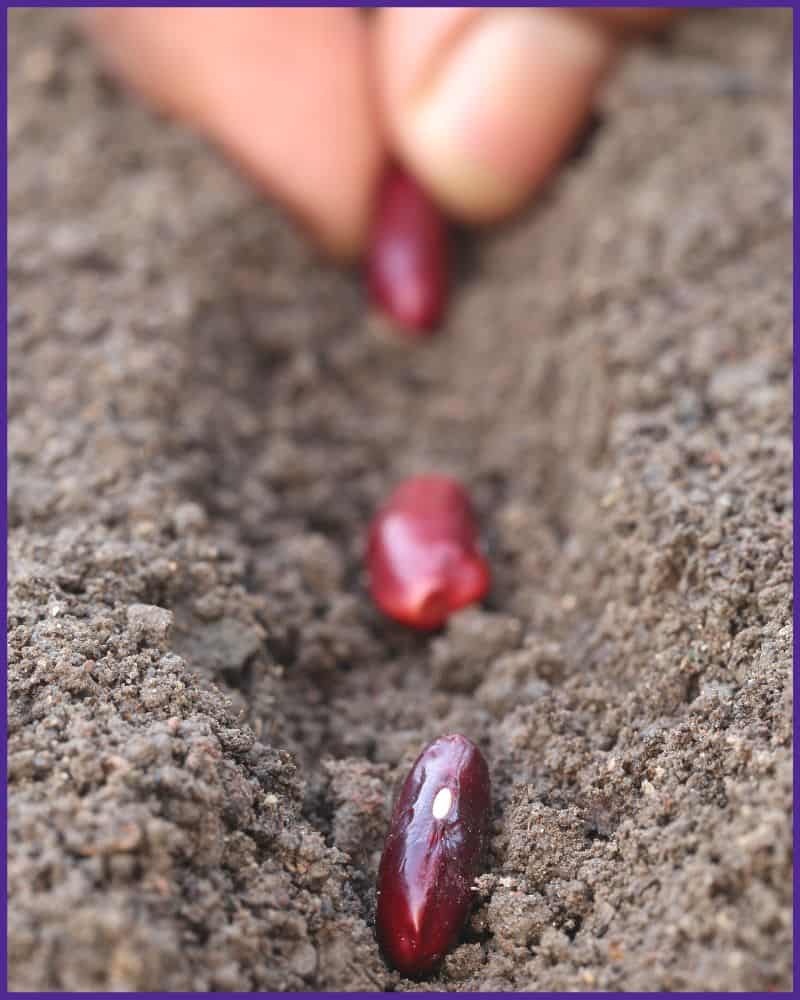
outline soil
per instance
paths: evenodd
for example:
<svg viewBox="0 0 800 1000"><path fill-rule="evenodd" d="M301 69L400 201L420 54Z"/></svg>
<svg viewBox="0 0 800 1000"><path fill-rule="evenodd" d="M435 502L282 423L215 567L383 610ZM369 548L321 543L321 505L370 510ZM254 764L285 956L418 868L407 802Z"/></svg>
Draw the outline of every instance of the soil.
<svg viewBox="0 0 800 1000"><path fill-rule="evenodd" d="M65 12L16 10L9 13L10 523L9 965L12 990L109 991L406 990L791 990L791 508L791 12L772 9L696 14L630 56L599 102L596 128L542 198L513 225L460 237L459 276L443 334L422 347L388 334L365 307L359 279L320 260L293 226L197 137L143 109L103 75ZM426 741L456 730L480 743L492 768L493 838L469 927L436 976L416 985L386 968L373 937L375 875L393 792ZM403 476L429 469L458 475L474 495L495 577L490 597L434 635L414 634L384 620L367 598L361 557L369 514Z"/></svg>

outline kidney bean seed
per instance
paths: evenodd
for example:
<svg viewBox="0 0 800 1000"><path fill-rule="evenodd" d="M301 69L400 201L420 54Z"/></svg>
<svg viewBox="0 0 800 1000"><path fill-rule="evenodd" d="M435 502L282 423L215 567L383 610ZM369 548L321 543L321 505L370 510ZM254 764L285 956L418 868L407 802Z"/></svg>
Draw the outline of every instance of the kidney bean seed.
<svg viewBox="0 0 800 1000"><path fill-rule="evenodd" d="M405 976L418 977L433 971L456 942L469 914L473 898L473 885L485 850L491 812L490 780L487 763L479 749L463 735L448 735L431 742L420 754L406 779L396 801L379 868L376 919L378 942L388 962Z"/></svg>
<svg viewBox="0 0 800 1000"><path fill-rule="evenodd" d="M448 281L448 237L445 219L427 193L400 167L392 166L387 172L379 191L368 247L367 266L367 282L371 300L408 333L418 335L431 331L441 319L446 298Z"/></svg>
<svg viewBox="0 0 800 1000"><path fill-rule="evenodd" d="M489 567L478 547L478 533L472 508L466 492L456 480L440 475L425 475L408 479L399 486L373 520L369 533L367 557L371 593L377 605L393 619L419 629L429 629L439 627L451 613L482 598L488 589L490 581Z"/></svg>

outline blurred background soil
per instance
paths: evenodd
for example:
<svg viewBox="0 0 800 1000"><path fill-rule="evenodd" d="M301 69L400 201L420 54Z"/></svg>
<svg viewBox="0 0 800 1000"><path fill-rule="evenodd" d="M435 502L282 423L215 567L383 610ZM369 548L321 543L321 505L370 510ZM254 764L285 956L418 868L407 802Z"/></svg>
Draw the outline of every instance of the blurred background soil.
<svg viewBox="0 0 800 1000"><path fill-rule="evenodd" d="M514 225L460 240L458 285L442 336L419 349L386 334L366 311L358 278L321 262L285 220L197 138L141 109L102 74L64 12L9 13L10 712L9 979L12 990L412 990L383 964L373 939L374 879L393 790L426 740L456 730L482 745L494 776L494 821L490 855L464 941L422 990L778 990L791 989L791 13L777 10L699 13L631 56L602 99L594 132L534 208ZM427 469L459 475L474 494L496 578L490 598L434 636L414 635L383 620L366 597L361 556L369 513L402 476Z"/></svg>

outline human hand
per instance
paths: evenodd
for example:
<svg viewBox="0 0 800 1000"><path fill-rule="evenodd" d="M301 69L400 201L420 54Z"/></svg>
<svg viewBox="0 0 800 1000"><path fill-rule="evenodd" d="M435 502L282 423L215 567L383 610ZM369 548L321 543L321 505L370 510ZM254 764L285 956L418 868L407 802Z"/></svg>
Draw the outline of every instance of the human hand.
<svg viewBox="0 0 800 1000"><path fill-rule="evenodd" d="M86 10L84 21L114 70L158 107L185 120L220 144L262 186L300 216L321 244L334 256L352 256L363 249L376 184L390 154L402 160L453 217L469 222L491 222L513 212L547 179L587 117L597 85L612 64L626 35L659 27L672 13L667 9L461 8L382 8L370 16L356 8L108 8Z"/></svg>

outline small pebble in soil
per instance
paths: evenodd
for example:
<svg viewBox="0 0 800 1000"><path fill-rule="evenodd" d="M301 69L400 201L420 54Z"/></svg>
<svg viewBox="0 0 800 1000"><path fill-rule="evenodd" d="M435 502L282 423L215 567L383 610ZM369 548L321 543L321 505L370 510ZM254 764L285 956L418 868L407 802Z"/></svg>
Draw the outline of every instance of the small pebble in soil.
<svg viewBox="0 0 800 1000"><path fill-rule="evenodd" d="M369 294L373 303L409 335L418 336L432 332L442 318L448 287L449 250L447 226L444 216L426 192L400 167L392 165L387 172L379 191L368 246L366 269Z"/></svg>
<svg viewBox="0 0 800 1000"><path fill-rule="evenodd" d="M455 479L440 475L423 475L408 479L397 488L374 518L370 527L367 555L371 594L377 605L391 618L418 629L431 629L441 626L450 614L481 599L488 590L490 579L489 566L478 547L478 532L470 500L462 486Z"/></svg>
<svg viewBox="0 0 800 1000"><path fill-rule="evenodd" d="M491 812L490 778L487 763L480 750L463 735L448 735L435 740L424 749L409 772L395 804L379 868L377 896L376 927L378 941L387 962L405 976L418 978L434 971L448 951L457 943L473 902L473 882L478 873L486 846Z"/></svg>

